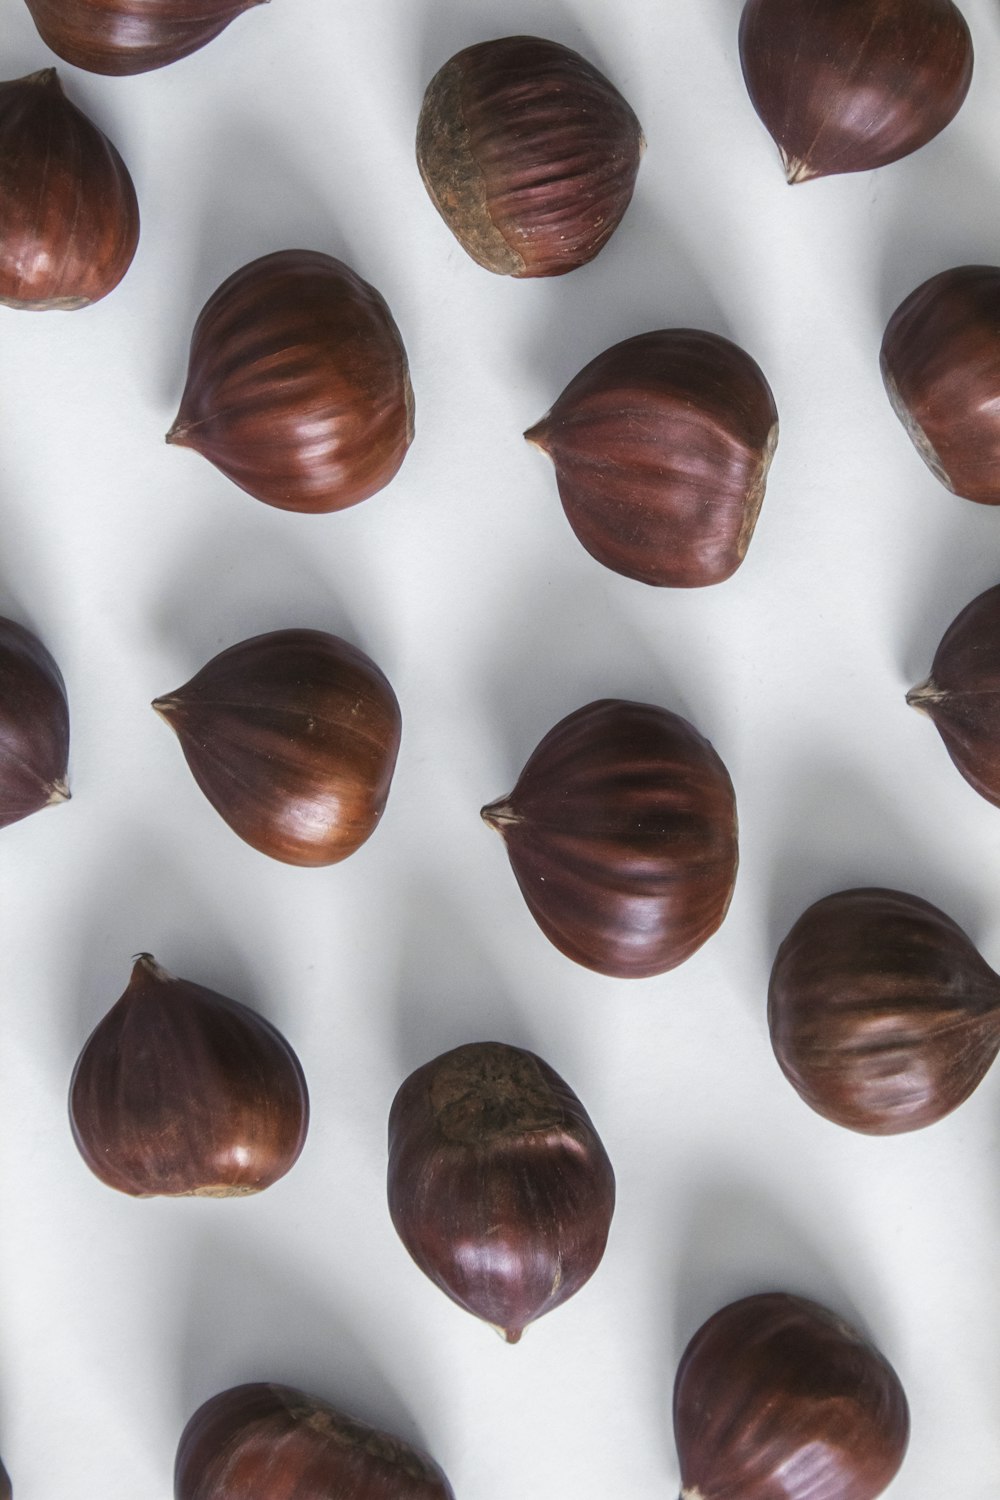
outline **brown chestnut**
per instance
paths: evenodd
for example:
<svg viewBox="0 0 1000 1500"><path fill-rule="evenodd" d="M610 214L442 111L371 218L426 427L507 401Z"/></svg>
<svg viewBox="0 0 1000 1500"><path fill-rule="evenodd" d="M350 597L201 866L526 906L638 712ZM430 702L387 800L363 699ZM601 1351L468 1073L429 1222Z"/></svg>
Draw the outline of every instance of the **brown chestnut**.
<svg viewBox="0 0 1000 1500"><path fill-rule="evenodd" d="M978 793L1000 807L1000 584L982 593L961 611L944 634L934 657L930 677L907 693L907 703L930 716L956 768Z"/></svg>
<svg viewBox="0 0 1000 1500"><path fill-rule="evenodd" d="M647 333L619 343L598 356L572 380L547 415L524 436L551 457L566 518L584 547L600 562L625 576L652 584L694 588L728 579L742 561L755 527L778 434L778 419L771 390L757 364L737 346L713 333L674 328Z"/></svg>
<svg viewBox="0 0 1000 1500"><path fill-rule="evenodd" d="M482 818L502 835L517 882L535 920L558 949L577 962L607 975L635 978L659 974L683 962L719 927L729 906L737 871L737 818L733 788L725 766L708 741L684 718L654 705L607 699L589 704L562 720L546 735L529 758L511 795L482 808Z"/></svg>
<svg viewBox="0 0 1000 1500"><path fill-rule="evenodd" d="M85 114L66 98L55 69L49 68L13 82L0 83L0 303L23 310L78 309L105 297L119 282L132 262L139 236L139 212L133 183L119 152Z"/></svg>
<svg viewBox="0 0 1000 1500"><path fill-rule="evenodd" d="M417 130L417 164L433 203L463 248L476 262L492 272L521 278L562 275L594 259L619 224L631 199L644 143L638 120L615 86L586 59L559 43L530 36L512 36L469 46L446 62L427 86Z"/></svg>
<svg viewBox="0 0 1000 1500"><path fill-rule="evenodd" d="M132 75L163 67L200 49L226 28L239 14L262 0L25 0L42 40L60 57L79 68L104 75Z"/></svg>
<svg viewBox="0 0 1000 1500"><path fill-rule="evenodd" d="M712 1316L693 1337L682 1356L674 1387L674 1427L681 1468L681 1500L876 1500L900 1469L909 1441L909 1416L906 1397L894 1369L870 1341L835 1314L808 1299L781 1293L764 1293L733 1302Z"/></svg>
<svg viewBox="0 0 1000 1500"><path fill-rule="evenodd" d="M295 629L267 633L242 642L212 658L188 683L152 705L176 733L193 776L210 803L236 833L256 849L286 863L309 866L329 865L347 857L371 836L384 810L400 744L401 720L397 700L385 676L364 653L337 637L320 631Z"/></svg>
<svg viewBox="0 0 1000 1500"><path fill-rule="evenodd" d="M894 890L863 888L843 891L820 900L802 914L778 949L770 980L768 1018L772 1044L782 1071L805 1101L821 1115L855 1131L882 1135L914 1130L938 1121L963 1102L980 1083L1000 1049L1000 977L986 964L963 931L940 910L920 898Z"/></svg>
<svg viewBox="0 0 1000 1500"><path fill-rule="evenodd" d="M0 1463L0 1500L12 1500L12 1488L10 1479L2 1463Z"/></svg>
<svg viewBox="0 0 1000 1500"><path fill-rule="evenodd" d="M64 682L54 659L38 639L24 627L8 619L0 619L0 828L12 824L47 806L66 801L70 795L66 780L69 748L69 716Z"/></svg>
<svg viewBox="0 0 1000 1500"><path fill-rule="evenodd" d="M297 1160L306 1138L309 1111L306 1085L298 1059L287 1041L263 1017L236 1001L168 973L148 953L137 957L126 991L91 1034L78 1059L70 1086L70 1116L74 1139L87 1165L106 1185L133 1196L194 1196L227 1197L256 1193L283 1177Z"/></svg>
<svg viewBox="0 0 1000 1500"><path fill-rule="evenodd" d="M437 1464L417 1448L342 1413L327 1402L296 1389L276 1384L254 1383L235 1387L211 1397L190 1417L179 1442L174 1471L174 1500L335 1500L454 1500L452 1488Z"/></svg>
<svg viewBox="0 0 1000 1500"><path fill-rule="evenodd" d="M245 491L264 502L286 510L315 513L337 511L355 505L382 489L398 471L413 437L413 399L404 347L384 298L343 263L317 251L287 250L260 258L231 275L208 300L194 327L185 392L166 442L198 451Z"/></svg>
<svg viewBox="0 0 1000 1500"><path fill-rule="evenodd" d="M454 1301L501 1332L508 1343L516 1343L527 1325L573 1296L592 1276L604 1254L615 1203L615 1179L608 1156L582 1104L565 1082L533 1052L491 1041L458 1047L413 1072L396 1093L389 1119L388 1203L393 1224L415 1263Z"/></svg>
<svg viewBox="0 0 1000 1500"><path fill-rule="evenodd" d="M982 504L1000 504L1000 267L969 265L946 270L925 282L906 298L888 322L881 349L881 370L890 401L921 457L939 480L955 494Z"/></svg>
<svg viewBox="0 0 1000 1500"><path fill-rule="evenodd" d="M762 0L746 0L740 23L739 46L744 77L753 107L778 146L789 184L832 174L865 171L897 161L925 145L950 123L966 97L972 76L973 50L968 26L952 0Z"/></svg>

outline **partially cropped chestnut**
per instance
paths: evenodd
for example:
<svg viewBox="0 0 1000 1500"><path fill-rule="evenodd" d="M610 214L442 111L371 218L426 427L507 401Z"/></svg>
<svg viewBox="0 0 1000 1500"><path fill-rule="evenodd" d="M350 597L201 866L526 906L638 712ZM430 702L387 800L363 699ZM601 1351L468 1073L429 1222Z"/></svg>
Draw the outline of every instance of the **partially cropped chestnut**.
<svg viewBox="0 0 1000 1500"><path fill-rule="evenodd" d="M117 285L131 264L139 237L139 213L133 182L117 149L65 95L55 69L49 68L13 82L0 83L0 303L20 309L79 309L104 297Z"/></svg>
<svg viewBox="0 0 1000 1500"><path fill-rule="evenodd" d="M214 808L241 838L258 850L286 863L309 866L329 865L347 857L372 835L385 807L400 742L401 718L397 700L384 674L364 653L338 637L321 631L289 629L250 638L215 656L186 684L152 704L175 732L196 782Z"/></svg>
<svg viewBox="0 0 1000 1500"><path fill-rule="evenodd" d="M47 806L66 801L70 796L66 780L69 748L69 715L64 682L55 660L34 634L12 620L0 618L0 828L12 824Z"/></svg>
<svg viewBox="0 0 1000 1500"><path fill-rule="evenodd" d="M518 1342L525 1327L575 1294L594 1273L604 1254L615 1203L615 1179L608 1156L583 1106L570 1088L546 1063L529 1051L496 1042L460 1046L418 1069L403 1083L393 1102L389 1122L388 1203L393 1224L418 1267L456 1303L497 1328L509 1343Z"/></svg>
<svg viewBox="0 0 1000 1500"><path fill-rule="evenodd" d="M876 1500L900 1469L909 1441L909 1416L906 1398L896 1372L872 1343L835 1314L808 1299L781 1293L764 1293L733 1302L711 1317L692 1338L682 1357L674 1385L674 1428L681 1469L682 1500Z"/></svg>
<svg viewBox="0 0 1000 1500"><path fill-rule="evenodd" d="M707 740L688 721L658 706L605 698L590 704L565 718L546 735L529 758L511 795L482 808L482 818L502 835L517 882L535 920L558 949L577 962L607 975L635 978L659 974L683 962L720 926L730 903L738 862L736 805L732 784L723 762Z"/></svg>
<svg viewBox="0 0 1000 1500"><path fill-rule="evenodd" d="M946 270L921 285L903 301L887 325L881 349L881 371L892 405L921 457L935 475L953 493L982 504L1000 505L1000 266L967 265Z"/></svg>
<svg viewBox="0 0 1000 1500"><path fill-rule="evenodd" d="M770 388L756 363L738 347L713 333L676 328L642 334L604 351L572 380L546 416L524 435L552 458L564 511L581 544L600 562L626 576L649 584L689 587L713 584L728 578L742 561L755 527L778 434L778 418Z"/></svg>
<svg viewBox="0 0 1000 1500"><path fill-rule="evenodd" d="M772 1044L782 1070L804 1100L820 1114L855 1131L883 1135L918 1129L937 1121L961 1104L981 1081L1000 1049L1000 977L986 964L963 931L940 910L920 898L891 889L863 888L843 891L816 902L798 920L778 949L769 984L768 1018Z"/></svg>
<svg viewBox="0 0 1000 1500"><path fill-rule="evenodd" d="M280 1384L255 1383L237 1386L209 1398L190 1418L179 1441L174 1474L174 1500L329 1500L454 1500L452 1489L438 1465L424 1453L401 1440L345 1414L319 1398Z"/></svg>
<svg viewBox="0 0 1000 1500"><path fill-rule="evenodd" d="M238 15L261 0L25 0L42 40L58 55L78 68L105 75L132 75L163 67L200 49L226 28Z"/></svg>
<svg viewBox="0 0 1000 1500"><path fill-rule="evenodd" d="M10 1479L2 1463L0 1463L0 1500L12 1500L12 1488Z"/></svg>
<svg viewBox="0 0 1000 1500"><path fill-rule="evenodd" d="M241 1003L168 973L148 953L137 957L126 991L93 1031L77 1061L70 1088L70 1116L74 1139L89 1168L107 1185L131 1196L234 1196L255 1193L277 1182L290 1169L303 1149L308 1123L308 1095L301 1067L290 1045L268 1021Z"/></svg>
<svg viewBox="0 0 1000 1500"><path fill-rule="evenodd" d="M562 275L594 259L617 227L631 199L645 140L634 112L611 82L583 57L559 43L531 36L512 36L469 46L445 63L427 87L417 128L418 167L433 203L463 248L476 262L492 272L521 278Z"/></svg>
<svg viewBox="0 0 1000 1500"><path fill-rule="evenodd" d="M930 716L959 772L980 795L1000 807L1000 584L984 592L963 609L945 632L934 657L930 677L907 693L907 703Z"/></svg>
<svg viewBox="0 0 1000 1500"><path fill-rule="evenodd" d="M897 161L925 145L950 123L965 99L972 77L973 51L969 29L953 0L746 0L740 24L739 43L743 73L752 104L779 149L789 183L833 174L866 171Z"/></svg>
<svg viewBox="0 0 1000 1500"><path fill-rule="evenodd" d="M413 437L413 400L406 355L399 332L382 296L343 263L318 251L286 250L260 258L238 270L209 298L194 327L185 393L166 442L198 451L251 496L281 509L311 513L336 511L355 505L382 489L398 471Z"/></svg>

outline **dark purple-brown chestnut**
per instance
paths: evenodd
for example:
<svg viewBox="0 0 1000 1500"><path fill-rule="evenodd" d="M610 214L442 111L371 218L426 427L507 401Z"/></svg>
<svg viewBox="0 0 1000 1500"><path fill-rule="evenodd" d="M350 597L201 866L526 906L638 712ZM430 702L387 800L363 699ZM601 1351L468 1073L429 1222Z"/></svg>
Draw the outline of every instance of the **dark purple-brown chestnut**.
<svg viewBox="0 0 1000 1500"><path fill-rule="evenodd" d="M342 1413L327 1402L296 1389L276 1384L255 1383L236 1386L209 1399L191 1416L180 1439L174 1470L174 1500L335 1500L455 1500L444 1473L426 1454L397 1438Z"/></svg>
<svg viewBox="0 0 1000 1500"><path fill-rule="evenodd" d="M290 1045L267 1020L239 1002L165 972L148 953L138 956L126 991L93 1031L76 1064L70 1088L70 1118L75 1141L87 1165L106 1185L133 1196L194 1196L227 1197L255 1193L273 1184L291 1168L303 1148L308 1124L308 1096L302 1069Z"/></svg>
<svg viewBox="0 0 1000 1500"><path fill-rule="evenodd" d="M132 262L139 236L139 213L133 182L117 149L65 95L55 69L49 68L15 81L0 83L0 304L26 310L75 310L102 299L118 284Z"/></svg>
<svg viewBox="0 0 1000 1500"><path fill-rule="evenodd" d="M955 494L987 506L1000 504L1000 266L966 265L947 270L926 281L905 299L887 324L881 350L881 371L891 403L921 457L937 478Z"/></svg>
<svg viewBox="0 0 1000 1500"><path fill-rule="evenodd" d="M67 801L70 795L66 780L69 748L69 713L64 682L55 660L34 634L12 620L0 618L0 828L12 824L47 806Z"/></svg>
<svg viewBox="0 0 1000 1500"><path fill-rule="evenodd" d="M482 808L482 818L502 835L517 882L533 916L552 943L574 961L611 976L637 978L662 973L685 961L721 924L732 896L738 860L736 804L729 773L710 743L688 721L658 706L605 698L590 704L565 718L546 735L529 758L511 795Z"/></svg>
<svg viewBox="0 0 1000 1500"><path fill-rule="evenodd" d="M674 1387L674 1427L681 1468L682 1500L876 1500L897 1473L909 1442L909 1415L905 1395L895 1371L870 1341L831 1312L808 1299L781 1293L764 1293L733 1302L711 1317L694 1336L682 1356Z"/></svg>
<svg viewBox="0 0 1000 1500"><path fill-rule="evenodd" d="M781 1069L804 1100L821 1115L855 1131L883 1135L915 1130L938 1120L962 1103L980 1083L1000 1048L1000 977L986 964L963 931L940 910L920 898L891 889L863 888L843 891L818 901L802 914L778 949L770 980L768 1018L772 1044Z"/></svg>
<svg viewBox="0 0 1000 1500"><path fill-rule="evenodd" d="M211 659L188 683L152 704L177 735L195 781L215 809L239 836L262 853L289 864L319 866L337 863L358 849L374 832L386 804L401 738L401 716L395 695L383 673L363 652L336 636L321 631L292 629L263 634L233 646Z"/></svg>
<svg viewBox="0 0 1000 1500"><path fill-rule="evenodd" d="M524 436L552 458L564 511L580 542L597 560L617 572L652 585L691 587L712 584L728 578L742 562L757 520L778 433L778 418L771 390L757 364L736 345L712 333L684 328L643 333L602 352L569 383L550 412Z"/></svg>
<svg viewBox="0 0 1000 1500"><path fill-rule="evenodd" d="M981 594L962 610L946 631L934 657L930 677L907 693L907 703L930 716L956 768L975 790L990 802L1000 807L1000 586L995 586Z"/></svg>
<svg viewBox="0 0 1000 1500"><path fill-rule="evenodd" d="M396 474L412 441L414 405L405 349L384 298L345 264L319 251L287 250L257 259L230 276L208 300L194 327L185 392L166 442L198 451L251 496L281 509L310 513L333 512L355 505L381 490Z"/></svg>
<svg viewBox="0 0 1000 1500"><path fill-rule="evenodd" d="M414 1261L453 1301L498 1329L509 1343L517 1342L526 1326L572 1297L595 1272L606 1246L615 1200L615 1179L608 1156L584 1108L569 1086L541 1059L524 1049L493 1042L462 1046L419 1068L402 1084L394 1100L389 1119L388 1203L393 1224Z"/></svg>
<svg viewBox="0 0 1000 1500"><path fill-rule="evenodd" d="M2 1463L0 1463L0 1500L12 1500L12 1486L8 1475Z"/></svg>
<svg viewBox="0 0 1000 1500"><path fill-rule="evenodd" d="M105 75L132 75L162 67L195 52L223 31L239 14L261 0L25 0L43 41L58 55L78 68Z"/></svg>
<svg viewBox="0 0 1000 1500"><path fill-rule="evenodd" d="M973 70L973 44L962 14L950 0L747 0L740 23L739 42L744 79L754 108L779 148L788 181L792 184L827 175L871 170L905 157L929 142L952 120L966 97Z"/></svg>
<svg viewBox="0 0 1000 1500"><path fill-rule="evenodd" d="M610 81L582 56L556 42L529 36L512 36L467 47L444 64L427 88L418 124L416 161L432 201L460 244L476 262L491 271L520 278L562 275L592 260L618 226L630 202L645 140L633 111Z"/></svg>

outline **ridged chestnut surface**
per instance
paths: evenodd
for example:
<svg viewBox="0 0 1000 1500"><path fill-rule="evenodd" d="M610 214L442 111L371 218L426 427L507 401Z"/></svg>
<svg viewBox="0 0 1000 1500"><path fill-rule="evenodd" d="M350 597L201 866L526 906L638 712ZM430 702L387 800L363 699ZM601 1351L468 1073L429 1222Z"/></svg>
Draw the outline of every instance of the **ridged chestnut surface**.
<svg viewBox="0 0 1000 1500"><path fill-rule="evenodd" d="M930 677L909 692L906 702L930 716L956 768L975 790L990 802L1000 807L1000 586L995 586L979 596L962 610L946 631L935 654Z"/></svg>
<svg viewBox="0 0 1000 1500"><path fill-rule="evenodd" d="M778 434L778 418L771 390L757 364L736 345L708 331L673 329L647 333L615 345L598 356L571 381L547 415L524 435L552 458L564 512L581 543L598 561L626 576L654 585L690 587L717 583L729 577L741 563L755 527Z"/></svg>
<svg viewBox="0 0 1000 1500"><path fill-rule="evenodd" d="M732 784L725 766L708 741L684 718L652 705L605 698L590 704L565 718L546 735L529 758L511 795L482 808L482 818L502 835L521 892L544 934L568 957L602 973L620 977L643 977L661 973L683 962L719 927L729 906L738 864L736 805Z"/></svg>
<svg viewBox="0 0 1000 1500"><path fill-rule="evenodd" d="M45 807L68 800L70 794L66 781L69 746L69 714L63 678L52 656L32 632L9 619L0 619L0 828L12 824Z"/></svg>
<svg viewBox="0 0 1000 1500"><path fill-rule="evenodd" d="M131 75L163 67L200 49L227 27L239 14L261 0L25 0L43 41L58 55L78 68L105 75Z"/></svg>
<svg viewBox="0 0 1000 1500"><path fill-rule="evenodd" d="M982 504L1000 505L1000 266L967 265L946 270L925 282L906 298L887 324L881 350L881 371L892 404L918 452L935 476L955 494Z"/></svg>
<svg viewBox="0 0 1000 1500"><path fill-rule="evenodd" d="M400 1086L389 1119L388 1201L393 1224L418 1267L456 1303L499 1329L510 1344L518 1341L525 1326L572 1297L594 1273L604 1253L615 1203L615 1180L610 1161L582 1104L565 1082L534 1053L496 1042L458 1047L418 1069Z"/></svg>
<svg viewBox="0 0 1000 1500"><path fill-rule="evenodd" d="M342 1413L323 1400L293 1388L276 1384L255 1383L236 1386L209 1399L194 1413L184 1429L177 1452L174 1479L174 1500L454 1500L453 1492L441 1469L425 1454L402 1441Z"/></svg>
<svg viewBox="0 0 1000 1500"><path fill-rule="evenodd" d="M681 1468L681 1500L876 1500L897 1473L909 1442L909 1415L905 1396L895 1371L872 1343L830 1311L804 1298L767 1292L728 1305L707 1321L689 1343L680 1363L674 1387L674 1427Z"/></svg>
<svg viewBox="0 0 1000 1500"><path fill-rule="evenodd" d="M865 171L894 162L924 146L952 120L965 99L972 77L973 51L969 29L952 0L746 0L738 40L744 76L753 107L778 146L789 183L832 174Z"/></svg>
<svg viewBox="0 0 1000 1500"><path fill-rule="evenodd" d="M413 437L413 400L404 346L384 298L342 262L316 251L286 250L263 257L235 272L210 298L194 326L185 392L167 443L195 449L249 494L280 509L312 513L336 511L355 505L382 489L398 471Z"/></svg>
<svg viewBox="0 0 1000 1500"><path fill-rule="evenodd" d="M770 979L768 1017L773 1048L783 1072L805 1101L820 1114L855 1131L882 1135L917 1129L937 1121L963 1102L981 1081L1000 1049L1000 977L986 964L963 931L941 911L920 898L894 890L863 888L843 891L816 902L798 919L778 950Z"/></svg>
<svg viewBox="0 0 1000 1500"><path fill-rule="evenodd" d="M417 159L422 178L436 208L468 254L487 270L520 278L562 275L594 259L618 225L631 199L644 143L638 119L616 88L585 58L558 43L530 36L513 36L469 46L444 64L427 88L418 124Z"/></svg>
<svg viewBox="0 0 1000 1500"><path fill-rule="evenodd" d="M78 309L103 298L118 284L132 262L139 236L139 213L133 182L117 149L65 95L55 69L49 68L12 82L0 83L0 303L23 310Z"/></svg>
<svg viewBox="0 0 1000 1500"><path fill-rule="evenodd" d="M255 1193L273 1184L291 1168L303 1148L308 1124L308 1096L301 1067L291 1047L270 1023L241 1003L168 973L147 953L137 957L127 989L90 1036L76 1064L70 1088L70 1115L74 1139L88 1166L106 1185L133 1196L234 1196Z"/></svg>
<svg viewBox="0 0 1000 1500"><path fill-rule="evenodd" d="M262 852L287 863L310 866L330 865L349 856L373 833L385 807L400 742L401 720L397 700L384 674L364 653L337 637L321 631L291 629L264 634L239 643L211 659L187 684L152 704L177 735L195 780L214 808L240 837Z"/></svg>

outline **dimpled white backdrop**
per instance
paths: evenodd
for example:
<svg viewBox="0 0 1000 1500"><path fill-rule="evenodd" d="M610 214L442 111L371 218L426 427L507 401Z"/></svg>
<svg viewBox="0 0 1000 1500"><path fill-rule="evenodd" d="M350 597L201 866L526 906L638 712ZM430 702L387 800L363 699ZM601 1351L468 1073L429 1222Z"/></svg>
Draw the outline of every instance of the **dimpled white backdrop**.
<svg viewBox="0 0 1000 1500"><path fill-rule="evenodd" d="M911 1401L914 1436L891 1500L995 1500L1000 1472L1000 1070L946 1123L906 1138L867 1140L820 1120L785 1084L768 1045L764 996L775 946L806 903L848 884L894 884L938 903L1000 964L1000 816L959 779L930 724L903 704L955 613L1000 576L1000 514L950 497L920 463L884 398L876 360L885 319L917 282L949 265L1000 257L1000 14L990 0L965 0L978 55L971 97L948 132L919 154L882 172L788 187L740 81L736 0L509 0L272 0L181 64L132 79L101 78L58 64L69 95L116 141L137 183L143 230L133 269L106 302L74 315L0 312L0 611L35 628L62 666L72 707L71 800L0 835L0 1447L21 1500L170 1500L174 1449L187 1416L214 1391L251 1378L295 1383L428 1447L462 1500L669 1500L678 1487L669 1409L676 1361L698 1324L729 1299L767 1288L810 1294L864 1325L898 1368ZM479 805L509 790L531 748L567 712L603 694L651 700L688 715L719 749L738 790L742 863L730 914L717 936L677 972L645 982L613 982L570 964L536 930ZM566 1077L592 1114L618 1172L619 1204L604 1264L585 1290L510 1348L444 1298L407 1259L384 1208L385 1120L407 1072L452 1045L488 1037L533 1047ZM193 318L223 277L259 254L299 245L340 255L387 296L411 356L418 436L397 479L377 497L339 516L293 516L252 501L196 455L163 444L181 393ZM520 439L582 364L622 337L669 325L703 326L733 338L759 361L774 388L782 429L767 499L744 567L709 591L654 591L604 570L579 547L562 516L549 463ZM89 1175L71 1142L64 1101L75 1055L145 948L173 971L259 1007L298 1049L312 1090L313 1129L296 1169L257 1199L132 1202ZM429 205L412 158L422 88L462 45L518 31L548 35L588 54L629 97L649 139L631 210L599 259L564 279L520 283L490 276L465 257ZM346 864L319 872L279 866L242 844L206 804L150 703L230 643L271 628L303 625L344 633L382 665L402 702L404 745L378 834ZM0 0L4 77L53 64L20 0Z"/></svg>

